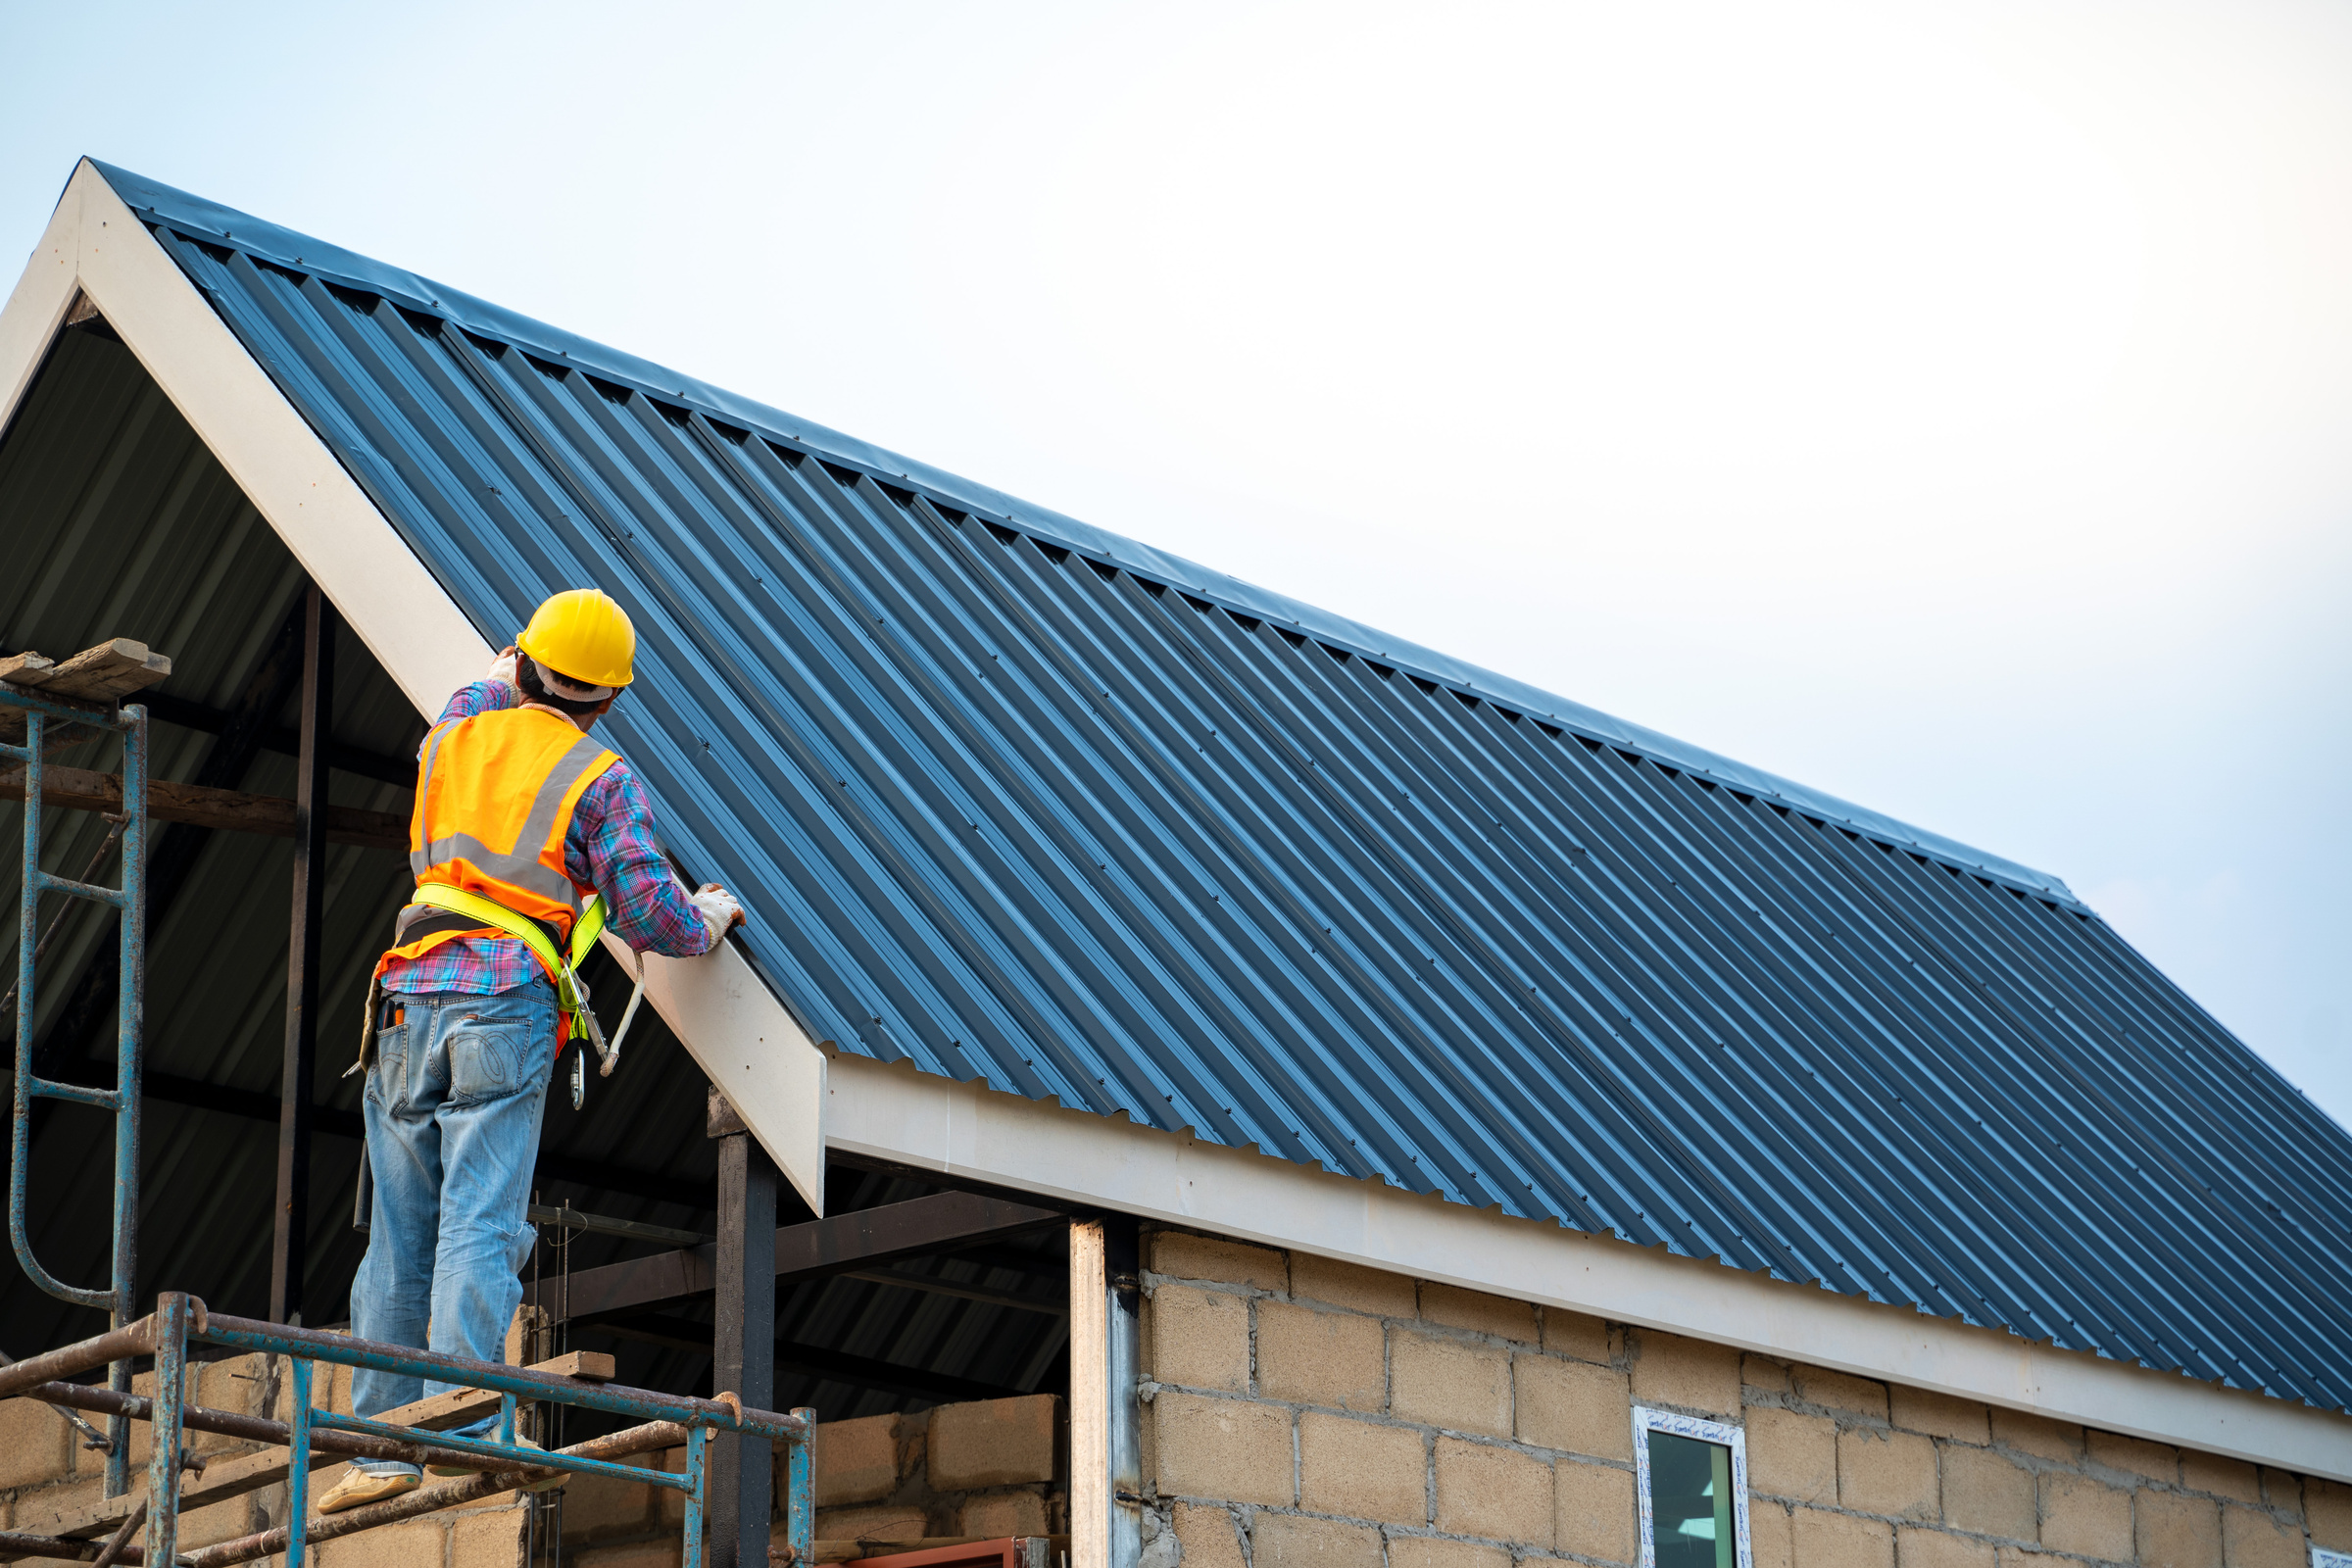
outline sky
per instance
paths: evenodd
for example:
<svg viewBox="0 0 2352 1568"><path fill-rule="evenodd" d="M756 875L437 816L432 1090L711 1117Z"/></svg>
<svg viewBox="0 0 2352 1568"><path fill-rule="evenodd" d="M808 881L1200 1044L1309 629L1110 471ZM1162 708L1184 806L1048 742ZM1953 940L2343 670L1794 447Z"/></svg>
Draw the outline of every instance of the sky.
<svg viewBox="0 0 2352 1568"><path fill-rule="evenodd" d="M1601 5L1044 4L197 6L0 2L0 272L32 248L77 157L93 156L418 272L971 478L2057 875L2338 1122L2352 1123L2352 8L2298 3Z"/></svg>

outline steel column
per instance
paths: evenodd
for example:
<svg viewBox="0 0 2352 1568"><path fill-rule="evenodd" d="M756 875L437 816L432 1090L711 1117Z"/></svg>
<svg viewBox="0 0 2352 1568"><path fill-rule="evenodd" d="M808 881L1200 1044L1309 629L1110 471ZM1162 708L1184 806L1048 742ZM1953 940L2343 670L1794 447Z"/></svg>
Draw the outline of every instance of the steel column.
<svg viewBox="0 0 2352 1568"><path fill-rule="evenodd" d="M1071 1568L1137 1568L1143 1546L1138 1393L1139 1311L1138 1228L1133 1218L1114 1216L1071 1223L1069 1235L1071 1544Z"/></svg>
<svg viewBox="0 0 2352 1568"><path fill-rule="evenodd" d="M284 1051L281 1074L275 1225L271 1260L270 1320L297 1322L304 1306L304 1262L307 1250L311 1160L312 1106L318 1015L322 902L326 871L326 826L335 611L315 582L308 587L303 612L303 660L295 808L295 833Z"/></svg>
<svg viewBox="0 0 2352 1568"><path fill-rule="evenodd" d="M143 1056L144 971L147 910L148 723L144 707L124 708L123 815L118 1002L118 1048L116 1104L112 1327L124 1328L139 1316L136 1292ZM119 1416L109 1419L109 1449L103 1493L112 1497L128 1490L130 1434L128 1419ZM127 1358L110 1364L109 1387L126 1395L132 1389L132 1364Z"/></svg>
<svg viewBox="0 0 2352 1568"><path fill-rule="evenodd" d="M775 1223L779 1171L748 1131L735 1131L719 1139L713 1392L734 1392L747 1406L768 1408L774 1390ZM765 1568L774 1486L768 1440L755 1435L721 1434L713 1446L710 1478L710 1559L714 1568Z"/></svg>
<svg viewBox="0 0 2352 1568"><path fill-rule="evenodd" d="M151 1406L151 1447L147 1493L149 1502L143 1561L151 1565L175 1563L186 1358L190 1297L174 1291L159 1297L152 1327L155 1384Z"/></svg>

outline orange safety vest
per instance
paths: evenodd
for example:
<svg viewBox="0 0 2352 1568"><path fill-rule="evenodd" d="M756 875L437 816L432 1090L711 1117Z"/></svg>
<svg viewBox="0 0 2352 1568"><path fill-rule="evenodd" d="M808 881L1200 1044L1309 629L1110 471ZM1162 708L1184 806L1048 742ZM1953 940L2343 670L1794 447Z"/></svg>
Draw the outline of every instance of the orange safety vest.
<svg viewBox="0 0 2352 1568"><path fill-rule="evenodd" d="M557 954L568 952L574 922L594 890L574 884L564 866L564 840L580 796L618 757L564 718L538 709L490 710L437 727L428 735L422 752L411 826L411 865L419 887L437 884L478 896L549 928ZM444 911L424 903L410 903L399 912L395 945L377 962L378 977L394 958L414 958L458 936L510 936L492 925L437 930L412 941L400 941L412 924ZM564 976L549 968L549 979L564 993ZM528 942L544 969L549 959Z"/></svg>

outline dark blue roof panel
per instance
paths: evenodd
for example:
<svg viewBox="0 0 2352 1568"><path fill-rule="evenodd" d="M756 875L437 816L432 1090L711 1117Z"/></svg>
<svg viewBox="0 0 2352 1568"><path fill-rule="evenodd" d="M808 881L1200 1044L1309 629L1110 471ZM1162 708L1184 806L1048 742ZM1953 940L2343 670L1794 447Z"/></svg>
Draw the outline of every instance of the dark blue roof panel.
<svg viewBox="0 0 2352 1568"><path fill-rule="evenodd" d="M640 627L640 679L609 724L656 793L674 854L747 895L758 965L815 1036L861 1054L1426 1192L2333 1408L2352 1395L2352 1141L2049 878L1301 606L257 220L109 169L105 172L491 641L504 641L547 592L589 581L616 594Z"/></svg>

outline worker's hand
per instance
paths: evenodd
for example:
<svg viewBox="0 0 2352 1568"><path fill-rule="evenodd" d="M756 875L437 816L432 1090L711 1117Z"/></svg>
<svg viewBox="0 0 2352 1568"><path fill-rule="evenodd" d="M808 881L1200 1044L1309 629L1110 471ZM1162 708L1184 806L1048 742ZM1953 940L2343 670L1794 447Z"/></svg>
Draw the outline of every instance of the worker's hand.
<svg viewBox="0 0 2352 1568"><path fill-rule="evenodd" d="M504 682L514 686L519 686L516 664L519 651L515 646L510 645L503 649L487 672L485 678Z"/></svg>
<svg viewBox="0 0 2352 1568"><path fill-rule="evenodd" d="M704 884L692 897L692 901L703 917L707 927L711 931L714 945L732 929L748 925L747 917L739 902L718 883Z"/></svg>

